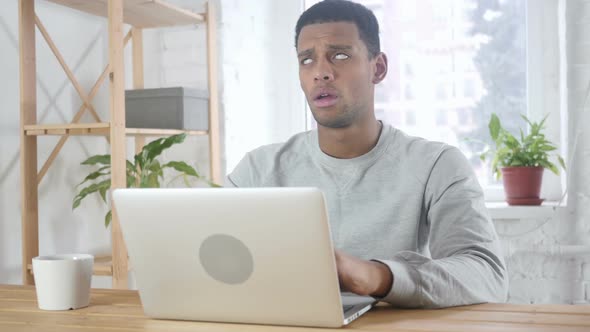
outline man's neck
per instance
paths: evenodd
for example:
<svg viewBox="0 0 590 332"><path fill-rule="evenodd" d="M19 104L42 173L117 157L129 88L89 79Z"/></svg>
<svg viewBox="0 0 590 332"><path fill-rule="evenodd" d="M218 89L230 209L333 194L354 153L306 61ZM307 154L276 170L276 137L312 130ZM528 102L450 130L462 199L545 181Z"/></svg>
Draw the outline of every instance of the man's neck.
<svg viewBox="0 0 590 332"><path fill-rule="evenodd" d="M320 148L326 154L335 158L344 159L349 159L361 156L372 150L377 144L383 125L380 121L373 119L367 123L352 126L344 128L336 128L318 127L318 136Z"/></svg>

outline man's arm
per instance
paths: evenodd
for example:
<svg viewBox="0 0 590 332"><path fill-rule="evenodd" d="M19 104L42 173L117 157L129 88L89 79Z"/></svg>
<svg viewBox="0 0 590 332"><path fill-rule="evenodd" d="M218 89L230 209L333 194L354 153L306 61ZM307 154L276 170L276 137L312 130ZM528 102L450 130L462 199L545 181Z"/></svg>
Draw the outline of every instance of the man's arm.
<svg viewBox="0 0 590 332"><path fill-rule="evenodd" d="M389 291L381 300L403 307L415 307L434 308L486 302L504 302L507 296L508 278L495 230L486 209L482 191L469 165L462 154L456 149L449 149L442 153L432 170L425 193L425 202L429 231L429 246L431 257L408 251L395 254L390 260L378 260L387 266L392 276L392 283ZM376 291L387 279L383 270L378 276L367 282L366 275L374 275L376 270L365 262L361 263L349 256L342 256L349 267L342 271L343 287L363 290L374 296L383 295Z"/></svg>

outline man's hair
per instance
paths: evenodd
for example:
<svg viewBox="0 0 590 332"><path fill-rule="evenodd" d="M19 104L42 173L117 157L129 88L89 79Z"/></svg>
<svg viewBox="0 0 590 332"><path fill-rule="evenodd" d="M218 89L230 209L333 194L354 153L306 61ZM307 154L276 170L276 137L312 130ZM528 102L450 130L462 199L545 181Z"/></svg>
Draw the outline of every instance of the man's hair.
<svg viewBox="0 0 590 332"><path fill-rule="evenodd" d="M324 0L314 5L305 11L299 18L296 25L295 44L296 48L298 45L298 39L301 31L305 26L313 24L336 22L350 22L355 24L359 32L360 38L365 44L368 50L369 56L373 59L380 51L379 30L379 26L376 18L372 11L360 4L345 0Z"/></svg>

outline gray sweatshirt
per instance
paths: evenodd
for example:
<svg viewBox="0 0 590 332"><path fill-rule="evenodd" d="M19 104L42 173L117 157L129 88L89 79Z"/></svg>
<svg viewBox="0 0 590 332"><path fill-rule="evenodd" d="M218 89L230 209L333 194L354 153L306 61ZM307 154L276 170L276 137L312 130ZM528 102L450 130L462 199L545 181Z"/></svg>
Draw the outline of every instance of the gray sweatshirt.
<svg viewBox="0 0 590 332"><path fill-rule="evenodd" d="M236 187L319 187L326 197L334 247L359 258L377 260L387 265L394 277L391 290L383 300L397 306L431 308L487 302L502 302L506 299L508 287L507 273L496 233L485 205L482 190L467 160L459 150L448 145L409 136L385 124L377 144L369 153L350 159L337 159L323 153L319 147L317 130L296 134L285 143L263 146L247 154L227 178Z"/></svg>

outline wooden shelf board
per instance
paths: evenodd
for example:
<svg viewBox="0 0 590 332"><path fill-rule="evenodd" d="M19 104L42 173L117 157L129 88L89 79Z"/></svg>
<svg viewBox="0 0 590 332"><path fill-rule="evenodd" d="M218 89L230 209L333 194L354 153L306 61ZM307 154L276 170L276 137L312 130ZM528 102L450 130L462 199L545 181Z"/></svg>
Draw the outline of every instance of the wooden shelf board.
<svg viewBox="0 0 590 332"><path fill-rule="evenodd" d="M83 135L106 136L110 135L110 123L79 123L75 124L55 124L29 125L23 126L27 136L56 135ZM185 130L171 129L132 128L126 128L126 134L130 136L168 136L183 133L183 132L194 136L203 136L208 134L208 131Z"/></svg>
<svg viewBox="0 0 590 332"><path fill-rule="evenodd" d="M102 136L109 135L110 129L110 123L78 123L74 124L54 124L32 125L27 125L23 127L27 136L44 135L95 135Z"/></svg>
<svg viewBox="0 0 590 332"><path fill-rule="evenodd" d="M205 15L194 13L169 4L161 0L123 0L123 22L138 28L149 28L197 24L205 21ZM46 0L48 1L97 16L108 17L108 0Z"/></svg>
<svg viewBox="0 0 590 332"><path fill-rule="evenodd" d="M160 129L138 128L127 128L126 131L127 135L136 136L168 136L183 133L187 133L187 135L200 136L208 135L208 131L183 130L173 129Z"/></svg>

